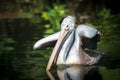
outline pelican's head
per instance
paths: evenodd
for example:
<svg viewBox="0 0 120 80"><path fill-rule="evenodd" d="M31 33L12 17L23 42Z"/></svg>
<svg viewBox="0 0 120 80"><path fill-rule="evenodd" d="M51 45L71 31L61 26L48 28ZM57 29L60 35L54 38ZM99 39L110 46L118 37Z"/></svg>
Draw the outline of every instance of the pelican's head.
<svg viewBox="0 0 120 80"><path fill-rule="evenodd" d="M61 24L61 28L60 35L58 39L57 43L54 49L56 49L56 51L59 51L60 47L60 46L64 44L66 38L71 35L71 34L75 27L75 22L76 20L74 16L66 16L68 17L64 18Z"/></svg>
<svg viewBox="0 0 120 80"><path fill-rule="evenodd" d="M74 29L75 27L75 22L76 20L74 16L66 16L68 17L64 18L61 24L61 29L59 38L57 42L58 42L58 45L54 46L59 48L61 43L62 44L63 44L63 40L68 36L69 36Z"/></svg>
<svg viewBox="0 0 120 80"><path fill-rule="evenodd" d="M58 40L58 43L60 40L60 42L64 39L66 35L69 35L67 33L71 32L73 29L74 31L75 25L76 20L74 16L66 16L68 17L64 18L61 24L61 32L60 36Z"/></svg>
<svg viewBox="0 0 120 80"><path fill-rule="evenodd" d="M76 20L74 16L66 16L68 17L64 18L61 24L61 30L70 30L74 29Z"/></svg>

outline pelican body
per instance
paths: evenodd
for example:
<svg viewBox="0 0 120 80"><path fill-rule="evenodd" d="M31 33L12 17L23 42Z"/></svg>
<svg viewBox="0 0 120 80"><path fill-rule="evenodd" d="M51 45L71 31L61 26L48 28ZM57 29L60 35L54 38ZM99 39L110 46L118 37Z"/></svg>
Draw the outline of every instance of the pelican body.
<svg viewBox="0 0 120 80"><path fill-rule="evenodd" d="M100 55L96 57L94 56L90 56L90 55L86 53L84 49L86 48L91 49L96 49L97 41L98 41L99 31L96 29L84 24L82 25L78 25L77 29L76 27L75 29L75 24L76 20L74 16L66 16L68 17L64 18L61 24L61 31L51 35L45 38L38 40L35 44L33 48L35 49L39 49L40 48L47 43L49 43L53 41L57 41L52 53L49 60L48 65L46 69L48 71L51 67L53 64L54 62L57 65L63 64L66 65L90 65L94 64L99 60L101 56Z"/></svg>

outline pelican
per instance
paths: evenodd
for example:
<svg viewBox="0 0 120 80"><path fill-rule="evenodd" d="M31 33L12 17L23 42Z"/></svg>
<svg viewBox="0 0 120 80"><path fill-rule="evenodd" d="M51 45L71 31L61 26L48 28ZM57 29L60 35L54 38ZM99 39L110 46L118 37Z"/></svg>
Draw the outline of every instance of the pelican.
<svg viewBox="0 0 120 80"><path fill-rule="evenodd" d="M75 24L76 20L74 16L66 16L68 17L64 18L61 24L61 31L60 31L45 38L43 38L39 40L35 43L33 48L34 50L39 49L46 44L54 41L57 41L55 46L51 55L47 66L46 71L50 70L50 69L54 62L57 65L63 64L68 65L92 65L96 63L97 63L101 56L102 55L95 56L91 56L85 52L84 48L92 49L96 49L97 41L98 41L97 38L99 34L99 31L96 29L84 24L78 25L77 29L76 27L75 29Z"/></svg>

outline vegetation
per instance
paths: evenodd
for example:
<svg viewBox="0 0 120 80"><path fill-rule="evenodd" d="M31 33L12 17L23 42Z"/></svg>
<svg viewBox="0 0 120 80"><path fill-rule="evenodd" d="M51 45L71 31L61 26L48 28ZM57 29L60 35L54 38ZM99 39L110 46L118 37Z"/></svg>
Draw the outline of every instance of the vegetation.
<svg viewBox="0 0 120 80"><path fill-rule="evenodd" d="M97 20L95 20L91 23L97 27L95 28L98 28L100 30L101 34L101 40L100 44L102 44L98 46L100 46L100 50L102 50L106 52L107 51L111 51L109 52L113 51L118 52L119 51L119 47L120 45L116 46L116 45L120 43L119 39L120 39L118 36L120 33L119 29L118 29L120 25L118 22L120 21L119 15L120 16L119 14L115 15L117 14L111 14L111 11L108 9L102 8L104 9L100 10L96 16L97 18ZM106 45L101 45L104 44Z"/></svg>
<svg viewBox="0 0 120 80"><path fill-rule="evenodd" d="M42 16L44 20L49 21L49 23L47 23L44 25L46 29L47 30L43 33L46 34L50 34L55 32L59 30L60 30L60 23L62 19L66 14L68 11L65 7L65 5L54 4L53 7L54 8L51 8L47 7L47 11L43 11Z"/></svg>

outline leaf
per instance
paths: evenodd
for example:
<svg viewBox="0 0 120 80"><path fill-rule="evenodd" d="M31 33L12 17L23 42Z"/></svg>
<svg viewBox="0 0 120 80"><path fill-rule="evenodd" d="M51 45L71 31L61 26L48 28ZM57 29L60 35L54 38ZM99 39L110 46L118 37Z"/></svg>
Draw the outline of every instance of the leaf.
<svg viewBox="0 0 120 80"><path fill-rule="evenodd" d="M46 28L50 28L50 24L46 24L45 27Z"/></svg>
<svg viewBox="0 0 120 80"><path fill-rule="evenodd" d="M46 19L44 20L49 20L48 13L47 12L43 12L42 14L42 18Z"/></svg>
<svg viewBox="0 0 120 80"><path fill-rule="evenodd" d="M54 32L53 29L48 29L44 32L47 34L53 33Z"/></svg>

